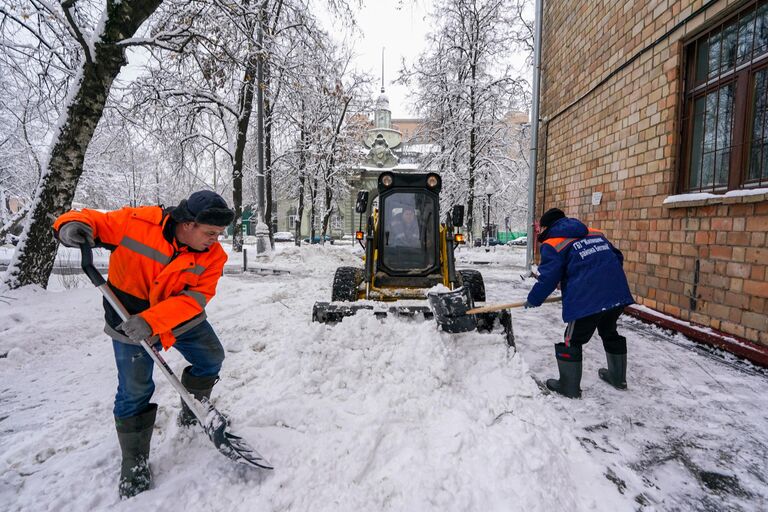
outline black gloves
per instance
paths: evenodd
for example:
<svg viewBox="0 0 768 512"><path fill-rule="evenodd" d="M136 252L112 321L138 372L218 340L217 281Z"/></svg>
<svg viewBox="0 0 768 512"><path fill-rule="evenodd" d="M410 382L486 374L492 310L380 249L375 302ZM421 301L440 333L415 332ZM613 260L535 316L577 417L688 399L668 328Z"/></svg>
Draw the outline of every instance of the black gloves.
<svg viewBox="0 0 768 512"><path fill-rule="evenodd" d="M62 225L58 232L58 237L62 244L68 247L78 247L82 244L87 242L91 248L95 246L92 227L84 223L75 221L72 221Z"/></svg>

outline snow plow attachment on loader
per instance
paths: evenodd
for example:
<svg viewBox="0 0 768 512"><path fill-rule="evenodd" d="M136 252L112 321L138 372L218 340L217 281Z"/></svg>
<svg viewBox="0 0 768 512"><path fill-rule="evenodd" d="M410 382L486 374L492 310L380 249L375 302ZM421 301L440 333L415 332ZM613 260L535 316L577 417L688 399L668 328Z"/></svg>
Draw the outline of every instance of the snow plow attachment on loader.
<svg viewBox="0 0 768 512"><path fill-rule="evenodd" d="M469 288L462 287L451 291L432 291L427 295L437 324L443 331L453 333L466 332L476 330L483 332L491 332L497 324L502 328L508 345L515 346L514 334L509 310L501 309L488 312L483 312L472 314L474 304L471 292Z"/></svg>
<svg viewBox="0 0 768 512"><path fill-rule="evenodd" d="M483 332L492 332L500 328L509 346L515 346L510 312L506 310L495 312L472 314L465 313L469 308L463 306L464 314L455 314L455 304L450 313L444 309L443 301L445 297L438 298L433 294L429 294L429 305L411 305L379 303L316 302L313 308L312 317L313 322L332 324L340 322L346 317L350 317L362 311L370 311L377 318L395 317L400 318L422 318L426 320L435 320L440 328L445 332L454 333L466 332L476 330ZM458 289L461 294L465 293L462 289Z"/></svg>
<svg viewBox="0 0 768 512"><path fill-rule="evenodd" d="M340 322L343 318L355 315L358 311L372 311L376 317L381 318L389 316L410 317L415 317L422 314L425 319L432 319L433 313L429 306L425 305L399 305L383 303L355 303L333 302L316 302L313 307L312 320L321 323L333 323Z"/></svg>

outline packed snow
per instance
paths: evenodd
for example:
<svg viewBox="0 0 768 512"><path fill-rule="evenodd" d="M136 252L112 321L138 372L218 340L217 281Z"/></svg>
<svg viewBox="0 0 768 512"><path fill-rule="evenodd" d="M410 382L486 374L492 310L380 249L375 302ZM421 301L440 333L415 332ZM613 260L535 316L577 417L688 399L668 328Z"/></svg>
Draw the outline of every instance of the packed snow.
<svg viewBox="0 0 768 512"><path fill-rule="evenodd" d="M117 380L110 343L103 333L101 295L79 275L53 275L48 291L32 287L0 292L0 501L8 511L65 510L345 511L764 510L768 507L768 473L766 372L724 354L705 350L681 337L624 317L619 326L629 343L628 392L615 391L597 378L597 369L605 363L598 338L585 347L583 399L571 400L543 392L537 382L556 375L553 344L563 337L559 304L512 312L517 348L508 347L501 333L443 334L432 321L376 318L366 311L332 326L310 322L313 302L328 300L335 267L360 264L360 252L352 246L278 246L275 252L259 260L248 246L248 267L280 270L281 274L242 272L242 256L234 253L207 313L227 352L220 383L214 388L214 403L231 419L232 431L243 437L276 466L272 472L240 466L220 455L200 431L176 427L179 398L156 371L158 414L150 458L154 479L152 490L121 502L117 494L120 457L111 412ZM460 248L457 253L461 267L479 269L485 276L489 303L523 300L534 281L524 278L525 247L498 247L492 250ZM173 349L163 354L177 374L186 364ZM61 251L61 266L77 268L77 253ZM95 259L106 265L106 253Z"/></svg>

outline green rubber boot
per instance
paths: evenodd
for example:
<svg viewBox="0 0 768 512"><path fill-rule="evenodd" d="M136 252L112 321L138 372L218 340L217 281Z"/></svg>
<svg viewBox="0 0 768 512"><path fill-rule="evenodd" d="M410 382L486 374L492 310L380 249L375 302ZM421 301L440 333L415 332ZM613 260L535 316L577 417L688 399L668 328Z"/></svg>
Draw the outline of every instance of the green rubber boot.
<svg viewBox="0 0 768 512"><path fill-rule="evenodd" d="M560 378L547 380L546 384L547 388L555 392L570 398L581 398L580 382L582 375L582 361L563 361L558 359L557 361Z"/></svg>
<svg viewBox="0 0 768 512"><path fill-rule="evenodd" d="M219 376L199 377L194 376L189 373L191 366L187 366L184 370L182 374L181 382L188 391L198 400L204 398L209 399L214 386L219 379ZM181 410L176 423L181 427L188 427L197 424L198 422L196 417L183 400L181 400Z"/></svg>
<svg viewBox="0 0 768 512"><path fill-rule="evenodd" d="M151 439L157 411L157 404L149 404L148 408L141 414L125 418L115 418L116 429L122 454L122 459L119 492L121 498L125 500L149 489L151 484L151 474L148 460L149 456Z"/></svg>
<svg viewBox="0 0 768 512"><path fill-rule="evenodd" d="M601 368L597 371L600 378L614 387L621 390L627 390L626 377L627 354L616 354L606 353L607 363L607 368Z"/></svg>

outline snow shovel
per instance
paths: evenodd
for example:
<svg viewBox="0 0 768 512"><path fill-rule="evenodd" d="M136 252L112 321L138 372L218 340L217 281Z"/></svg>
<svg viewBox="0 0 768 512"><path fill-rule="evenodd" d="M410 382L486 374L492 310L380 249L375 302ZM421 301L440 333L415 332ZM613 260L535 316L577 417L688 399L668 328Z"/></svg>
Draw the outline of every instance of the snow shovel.
<svg viewBox="0 0 768 512"><path fill-rule="evenodd" d="M467 288L460 287L453 290L442 292L428 292L428 299L434 314L434 318L443 331L451 333L455 333L466 332L474 330L477 326L475 317L466 313L475 305Z"/></svg>
<svg viewBox="0 0 768 512"><path fill-rule="evenodd" d="M226 419L211 403L207 398L197 401L186 389L174 374L159 352L145 340L141 340L140 344L157 365L163 374L180 395L182 399L198 420L204 431L219 451L230 459L243 464L255 466L264 469L273 469L272 465L252 448L240 437L227 432L228 423ZM123 321L127 320L130 315L93 264L91 247L87 244L81 244L81 265L84 272L118 314Z"/></svg>
<svg viewBox="0 0 768 512"><path fill-rule="evenodd" d="M437 323L445 332L465 332L473 330L476 326L475 315L500 311L524 306L525 302L519 302L474 308L474 303L462 287L446 292L430 292L428 296ZM562 297L550 297L543 302L556 302L561 301Z"/></svg>
<svg viewBox="0 0 768 512"><path fill-rule="evenodd" d="M475 308L470 309L466 311L466 314L469 315L499 311L515 308L523 307L526 303L525 301L519 302L487 306ZM551 297L543 301L544 303L561 302L563 297Z"/></svg>

